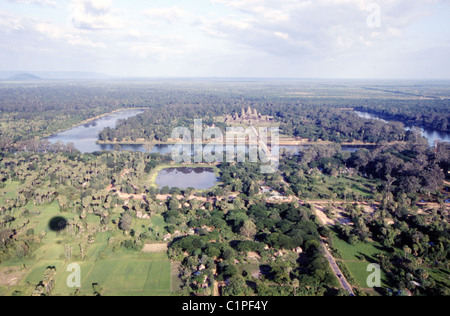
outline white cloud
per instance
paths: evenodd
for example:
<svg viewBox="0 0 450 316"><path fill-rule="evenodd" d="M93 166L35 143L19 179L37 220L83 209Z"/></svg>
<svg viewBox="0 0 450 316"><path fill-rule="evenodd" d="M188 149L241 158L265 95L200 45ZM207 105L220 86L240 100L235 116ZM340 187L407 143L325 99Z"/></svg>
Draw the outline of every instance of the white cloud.
<svg viewBox="0 0 450 316"><path fill-rule="evenodd" d="M29 47L36 46L39 41L45 43L47 47L52 45L59 46L69 45L72 47L93 47L97 48L106 46L103 42L95 42L87 38L82 36L72 27L56 25L49 22L29 17L17 15L11 12L5 11L0 11L0 33L9 34L17 41L23 40L28 42Z"/></svg>
<svg viewBox="0 0 450 316"><path fill-rule="evenodd" d="M287 33L281 32L274 32L274 35L282 39L286 39L285 40L289 39L289 35Z"/></svg>
<svg viewBox="0 0 450 316"><path fill-rule="evenodd" d="M5 11L0 11L0 30L1 30L6 33L11 33L11 32L20 30L24 28L23 24L20 18L9 13Z"/></svg>
<svg viewBox="0 0 450 316"><path fill-rule="evenodd" d="M56 7L58 6L56 2L51 0L8 0L9 2L25 4L34 4L39 5L45 7L45 6L52 7Z"/></svg>
<svg viewBox="0 0 450 316"><path fill-rule="evenodd" d="M56 41L64 42L70 44L71 46L84 47L101 48L105 48L105 43L101 42L94 42L80 35L70 32L70 30L66 29L48 23L42 22L38 22L40 23L36 23L34 27L36 31L46 36L50 39Z"/></svg>
<svg viewBox="0 0 450 316"><path fill-rule="evenodd" d="M0 11L0 56L7 67L14 60L18 66L24 63L56 68L58 59L62 68L71 64L82 67L97 66L101 72L112 72L138 74L221 76L329 76L354 76L370 74L397 75L396 70L415 72L414 58L420 59L423 70L428 63L440 73L448 73L448 63L441 60L442 68L431 58L426 58L427 54L435 56L441 51L449 51L438 47L450 46L449 38L444 31L449 24L447 14L436 14L435 2L441 10L449 7L444 0L225 0L195 1L164 0L165 8L152 8L151 2L115 0L66 0L53 7L54 0L3 0L23 4L19 6L8 3L8 8L17 12ZM370 27L366 20L373 10L372 3L379 4L381 27ZM424 49L422 53L416 55L404 53ZM438 23L433 20L435 14L439 19Z"/></svg>
<svg viewBox="0 0 450 316"><path fill-rule="evenodd" d="M142 43L136 43L129 48L129 50L132 56L142 59L147 59L150 57L152 57L158 61L163 62L172 58L176 55L178 55L183 52L175 48L169 47L161 43L157 42L153 43L149 42L144 42Z"/></svg>
<svg viewBox="0 0 450 316"><path fill-rule="evenodd" d="M328 54L334 54L384 43L400 38L407 27L430 14L428 5L443 2L442 0L315 0L214 0L215 3L219 3L239 11L242 15L238 17L221 18L209 21L204 24L207 33L231 40L241 45L245 45L271 54L288 56L293 54L321 56ZM367 22L370 15L375 13L373 3L380 9L380 15L381 27L375 28Z"/></svg>
<svg viewBox="0 0 450 316"><path fill-rule="evenodd" d="M123 27L123 23L122 19L115 15L113 8L112 0L72 0L72 14L71 19L74 26L81 29L99 30L104 29L119 29Z"/></svg>
<svg viewBox="0 0 450 316"><path fill-rule="evenodd" d="M128 31L128 36L129 34L132 38L141 39L142 37L142 33L137 29L132 29Z"/></svg>
<svg viewBox="0 0 450 316"><path fill-rule="evenodd" d="M165 8L157 8L145 9L142 13L145 17L150 18L151 22L156 20L160 21L164 21L172 24L176 22L182 21L188 19L190 19L194 16L191 13L176 6Z"/></svg>

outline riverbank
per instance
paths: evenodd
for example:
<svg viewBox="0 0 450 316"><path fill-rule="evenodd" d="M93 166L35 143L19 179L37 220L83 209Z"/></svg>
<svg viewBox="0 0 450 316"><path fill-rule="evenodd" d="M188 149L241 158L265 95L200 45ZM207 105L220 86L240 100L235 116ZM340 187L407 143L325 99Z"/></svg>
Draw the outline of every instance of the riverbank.
<svg viewBox="0 0 450 316"><path fill-rule="evenodd" d="M146 141L142 139L139 139L135 141L125 140L127 141L97 141L96 143L100 145L153 145L151 146L160 145L187 145L191 144L194 145L194 143L185 143L180 140L174 140L170 139L166 141ZM280 146L292 146L315 145L326 145L337 144L331 141L321 141L299 140L291 140L288 139L284 140L280 140L278 144ZM346 146L376 146L379 144L373 143L368 143L360 141L355 141L351 142L344 142L339 145ZM236 140L234 143L236 145L258 145L258 143L245 141ZM205 142L201 144L207 145L212 142ZM392 142L388 144L395 144L400 142ZM223 144L226 146L226 143ZM270 140L269 143L270 146Z"/></svg>
<svg viewBox="0 0 450 316"><path fill-rule="evenodd" d="M368 110L356 110L355 113L360 117L367 119L371 119L380 120L386 123L393 122L398 122L403 124L405 131L409 131L414 128L418 128L422 136L427 139L430 147L435 147L436 142L450 143L450 133L447 131L442 131L431 126L427 126L427 124L422 124L419 122L413 122L406 120L398 119L400 120L395 119L395 116L388 116L380 114L374 111Z"/></svg>
<svg viewBox="0 0 450 316"><path fill-rule="evenodd" d="M373 118L383 120L387 122L399 122L403 124L408 128L412 128L417 127L426 131L432 131L437 133L446 134L450 134L450 130L446 129L439 129L432 125L426 123L422 121L416 121L411 119L407 119L399 115L388 115L384 113L375 111L371 109L359 108L354 111L361 117L365 117L358 114L367 114Z"/></svg>
<svg viewBox="0 0 450 316"><path fill-rule="evenodd" d="M44 134L44 136L40 137L40 139L44 139L71 129L79 126L82 125L88 124L96 120L100 119L109 115L113 115L114 114L122 111L133 110L147 110L147 108L141 108L143 107L137 108L128 107L126 108L121 108L93 117L84 120L80 122L74 123L70 126L65 127L50 134Z"/></svg>
<svg viewBox="0 0 450 316"><path fill-rule="evenodd" d="M93 121L104 117L110 115L114 114L121 111L132 110L147 110L147 108L142 108L126 107L128 108L123 108L117 109L113 111L99 115L98 116L87 119L78 124L75 124L73 127L80 125L89 123Z"/></svg>

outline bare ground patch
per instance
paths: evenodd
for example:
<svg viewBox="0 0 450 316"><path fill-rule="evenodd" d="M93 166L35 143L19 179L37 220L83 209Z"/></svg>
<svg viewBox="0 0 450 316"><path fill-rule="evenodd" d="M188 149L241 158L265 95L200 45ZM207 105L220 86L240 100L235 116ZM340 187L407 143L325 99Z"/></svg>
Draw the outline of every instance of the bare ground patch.
<svg viewBox="0 0 450 316"><path fill-rule="evenodd" d="M258 253L254 252L248 252L248 257L250 260L254 260L258 261L262 258L261 257Z"/></svg>
<svg viewBox="0 0 450 316"><path fill-rule="evenodd" d="M334 221L327 216L324 211L324 207L318 205L314 205L314 204L312 205L316 215L317 215L320 221L323 225L334 225Z"/></svg>
<svg viewBox="0 0 450 316"><path fill-rule="evenodd" d="M23 278L27 271L21 269L17 267L8 267L6 268L0 268L0 285L2 285L10 287L18 284L21 279Z"/></svg>
<svg viewBox="0 0 450 316"><path fill-rule="evenodd" d="M143 249L142 251L145 253L157 253L166 252L168 249L168 244L166 243L162 243L164 244L146 244Z"/></svg>

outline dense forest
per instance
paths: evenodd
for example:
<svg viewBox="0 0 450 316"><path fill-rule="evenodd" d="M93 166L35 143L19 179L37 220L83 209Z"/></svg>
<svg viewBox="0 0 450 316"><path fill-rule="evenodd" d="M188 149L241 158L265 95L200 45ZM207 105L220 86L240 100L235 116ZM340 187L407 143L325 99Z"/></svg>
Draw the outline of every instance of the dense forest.
<svg viewBox="0 0 450 316"><path fill-rule="evenodd" d="M441 190L444 179L449 170L450 146L441 146L437 153L430 150L426 144L419 145L412 141L406 144L381 146L373 151L361 150L352 154L314 148L308 149L299 156L283 160L282 170L293 191L299 196L306 198L342 199L356 201L363 199L373 204L377 202L376 212L370 213L354 204L348 203L346 207L351 225L341 223L334 228L335 234L327 233L330 244L337 238L342 238L352 245L377 241L385 248L386 252L377 255L377 259L385 271L389 271L388 277L397 289L406 289L416 295L426 294L431 295L449 295L448 288L432 280L429 273L430 267L447 269L450 245L449 232L449 210L445 203L447 192ZM319 174L337 176L341 173L350 174L355 178L357 174L380 180L376 188L364 198L358 193L342 183L336 187L327 195L313 194L322 185ZM432 197L439 203L439 209L433 209L429 215L419 210L416 205L419 200L428 200ZM339 249L334 248L336 258L340 257ZM314 169L321 171L315 172L310 171ZM418 288L417 283L423 284Z"/></svg>
<svg viewBox="0 0 450 316"><path fill-rule="evenodd" d="M450 132L450 120L449 107L450 105L448 100L432 100L408 101L398 100L394 106L389 102L380 102L376 104L365 105L356 107L357 110L366 111L370 113L375 114L383 118L390 120L394 120L402 122L406 124L419 126L433 129L444 132Z"/></svg>

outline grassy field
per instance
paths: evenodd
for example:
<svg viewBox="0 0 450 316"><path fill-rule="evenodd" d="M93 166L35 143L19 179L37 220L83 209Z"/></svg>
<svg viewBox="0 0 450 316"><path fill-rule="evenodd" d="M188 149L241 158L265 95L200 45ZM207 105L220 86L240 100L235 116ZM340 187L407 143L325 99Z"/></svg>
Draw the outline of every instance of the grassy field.
<svg viewBox="0 0 450 316"><path fill-rule="evenodd" d="M1 189L0 190L0 196L3 196L0 198L0 202L2 202L2 203L7 199L13 199L17 197L17 193L21 187L22 186L20 182L18 181L7 181L5 187Z"/></svg>
<svg viewBox="0 0 450 316"><path fill-rule="evenodd" d="M427 271L434 280L444 286L449 287L450 287L450 270L442 269L426 269Z"/></svg>
<svg viewBox="0 0 450 316"><path fill-rule="evenodd" d="M24 207L28 210L32 212L36 211L40 212L40 215L35 217L31 217L29 227L33 228L36 234L38 234L43 231L49 232L49 227L48 227L50 220L54 217L59 216L68 219L73 219L76 214L61 214L59 204L56 200L55 202L45 205L40 205L36 206L32 203L29 203ZM51 237L56 237L56 233L51 233Z"/></svg>
<svg viewBox="0 0 450 316"><path fill-rule="evenodd" d="M155 233L159 233L161 234L165 233L166 221L165 223L164 218L162 215L156 214L157 215L153 215L151 219L150 225Z"/></svg>
<svg viewBox="0 0 450 316"><path fill-rule="evenodd" d="M377 262L378 260L375 255L382 253L387 254L386 250L378 243L359 243L352 245L341 239L336 236L333 241L333 246L339 250L341 254L344 261L360 261Z"/></svg>
<svg viewBox="0 0 450 316"><path fill-rule="evenodd" d="M8 287L6 286L0 285L0 296L1 296L5 295L8 291Z"/></svg>
<svg viewBox="0 0 450 316"><path fill-rule="evenodd" d="M171 294L171 263L166 257L159 260L149 260L145 256L138 260L133 256L130 257L123 253L117 258L110 258L95 262L91 261L83 262L76 262L80 265L81 288L79 289L81 295L92 295L94 292L93 284L98 284L102 289L101 295L123 296L134 295L141 295L162 296ZM67 278L71 275L72 271L67 271L67 263L62 268L57 267L57 271L61 271L57 275L55 288L51 294L57 296L61 295L65 296L75 294L76 288L69 288L67 285ZM36 274L36 280L42 278L42 274L45 269L45 264L40 267L35 268L36 272L30 275L29 280Z"/></svg>
<svg viewBox="0 0 450 316"><path fill-rule="evenodd" d="M50 220L56 216L71 220L78 215L73 213L62 214L57 202L46 205L36 206L31 203L25 207L34 213L41 212L37 216L29 217L30 223L28 227L34 229L36 235L46 232L45 236L38 247L30 258L23 260L16 259L2 262L0 268L9 268L16 269L22 272L19 280L10 285L0 283L0 295L11 295L16 291L20 291L22 295L31 295L35 287L42 281L45 271L49 267L56 267L56 283L52 295L73 295L77 289L67 287L67 279L73 271L66 271L70 263L79 263L81 270L81 295L90 295L94 294L93 283L99 284L103 288L102 295L153 295L171 295L172 269L171 262L168 258L167 253L142 253L134 251L113 250L113 245L108 245L111 237L119 241L126 237L120 232L104 232L95 234L95 242L87 243L87 233L81 236L72 236L51 231L49 227ZM151 223L147 220L146 225L150 224L155 228L164 230L164 219L159 215L152 218ZM98 226L100 222L97 216L89 214L86 219L87 223L92 227ZM64 245L70 245L73 250L73 260L66 260L64 254ZM81 260L80 243L85 248L85 261ZM8 281L7 276L2 277Z"/></svg>
<svg viewBox="0 0 450 316"><path fill-rule="evenodd" d="M333 242L333 247L339 250L342 257L341 259L336 259L342 264L346 266L354 280L348 280L352 285L361 288L366 289L368 288L367 279L373 271L367 271L368 265L371 263L378 263L377 254L387 254L386 250L382 246L381 244L375 242L371 243L359 243L352 245L341 239L335 236ZM384 271L381 271L381 285L384 287L389 287L387 277Z"/></svg>
<svg viewBox="0 0 450 316"><path fill-rule="evenodd" d="M137 259L132 260L125 257L121 259L108 260L102 261L94 265L87 275L86 280L82 283L81 292L88 292L92 290L92 283L99 283L105 290L105 294L118 295L127 294L150 293L148 292L158 293L162 295L170 294L170 262L167 260L160 261L150 260L141 260Z"/></svg>
<svg viewBox="0 0 450 316"><path fill-rule="evenodd" d="M353 284L358 287L363 288L370 288L367 284L367 280L371 273L373 273L373 270L367 271L369 263L370 262L363 261L359 261L361 262L344 262L344 263L350 271L357 284ZM382 271L381 272L381 285L384 287L388 287L388 282L386 274Z"/></svg>
<svg viewBox="0 0 450 316"><path fill-rule="evenodd" d="M330 190L338 185L342 187L350 188L354 192L358 194L364 198L369 198L373 197L372 188L375 188L379 183L375 181L360 177L341 177L337 178L333 177L326 177L326 183L327 189Z"/></svg>
<svg viewBox="0 0 450 316"><path fill-rule="evenodd" d="M98 260L98 255L105 249L106 245L95 245L90 247L85 261L74 261L81 267L81 282L80 295L93 295L93 284L98 284L103 288L102 295L171 295L171 263L166 253L154 254L145 254L130 252L110 252L105 259ZM57 296L61 295L65 296L75 294L76 288L67 287L67 279L73 271L67 271L67 267L71 262L54 258L64 251L56 247L46 259L42 259L42 254L48 254L42 249L37 260L27 263L28 271L26 275L17 286L13 286L9 290L5 287L0 288L2 294L9 294L18 289L23 291L23 295L30 295L34 288L42 280L46 267L55 267L57 272L55 287L51 295ZM49 245L44 245L47 250Z"/></svg>
<svg viewBox="0 0 450 316"><path fill-rule="evenodd" d="M352 285L362 288L367 288L367 277L372 273L371 271L367 272L368 263L377 263L376 255L382 253L387 253L379 243L367 244L359 243L361 244L351 245L344 241L336 238L332 245L338 249L342 256L341 264L344 264L350 272L356 283ZM434 280L444 286L450 287L450 271L443 269L426 269L427 271ZM381 286L390 288L390 285L386 273L381 270Z"/></svg>
<svg viewBox="0 0 450 316"><path fill-rule="evenodd" d="M356 195L363 199L372 199L373 195L372 191L379 183L373 180L366 179L361 177L334 177L322 175L316 179L317 180L313 187L315 192L319 198L329 198L333 196L336 192L336 188L346 188L350 189L347 194L348 200L351 201L351 192ZM336 200L340 200L337 197ZM343 198L340 199L344 200Z"/></svg>

